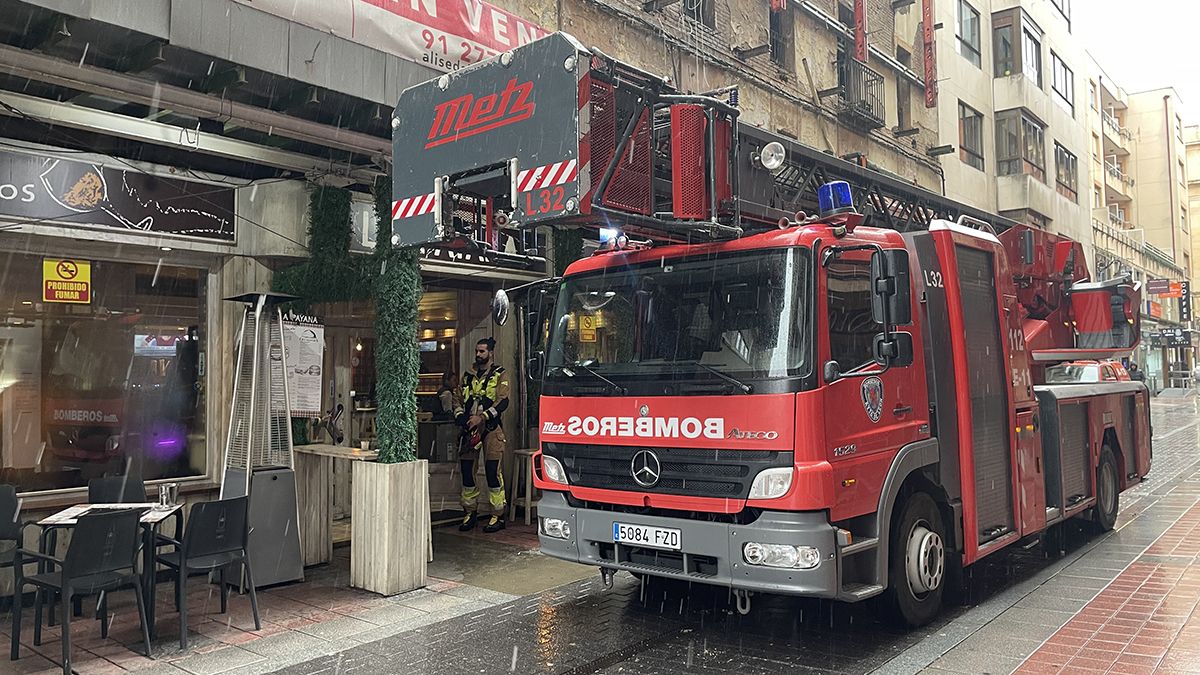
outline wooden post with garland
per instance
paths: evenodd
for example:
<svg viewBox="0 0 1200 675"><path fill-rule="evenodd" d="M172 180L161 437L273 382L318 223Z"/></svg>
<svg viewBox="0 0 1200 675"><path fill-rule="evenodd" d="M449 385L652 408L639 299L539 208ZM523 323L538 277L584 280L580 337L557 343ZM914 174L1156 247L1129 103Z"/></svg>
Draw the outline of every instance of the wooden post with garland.
<svg viewBox="0 0 1200 675"><path fill-rule="evenodd" d="M376 257L378 264L375 284L376 318L376 385L378 409L376 423L379 445L379 462L391 463L415 460L418 432L416 391L419 379L420 362L416 341L418 322L418 306L422 293L418 256L415 250L395 250L390 241L391 223L390 216L391 188L389 179L379 179L374 188L377 229Z"/></svg>

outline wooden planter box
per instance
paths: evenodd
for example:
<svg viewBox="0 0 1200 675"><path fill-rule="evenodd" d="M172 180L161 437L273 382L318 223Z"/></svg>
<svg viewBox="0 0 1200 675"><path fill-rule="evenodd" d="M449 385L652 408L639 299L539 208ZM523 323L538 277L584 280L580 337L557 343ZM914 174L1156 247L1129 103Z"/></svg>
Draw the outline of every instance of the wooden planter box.
<svg viewBox="0 0 1200 675"><path fill-rule="evenodd" d="M428 492L428 460L387 464L372 462L354 462L352 478L352 501L351 586L389 596L423 587L427 584L427 564L430 529Z"/></svg>

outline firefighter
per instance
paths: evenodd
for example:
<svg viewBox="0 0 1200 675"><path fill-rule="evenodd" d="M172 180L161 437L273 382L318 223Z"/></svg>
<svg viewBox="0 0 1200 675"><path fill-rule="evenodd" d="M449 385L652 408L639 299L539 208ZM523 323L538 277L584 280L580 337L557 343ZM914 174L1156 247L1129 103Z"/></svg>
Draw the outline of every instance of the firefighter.
<svg viewBox="0 0 1200 675"><path fill-rule="evenodd" d="M504 515L506 503L500 465L506 442L501 422L501 416L508 406L509 386L505 370L494 362L495 339L485 338L477 341L474 372L469 372L463 377L461 402L455 412L455 417L462 430L460 446L460 461L462 477L462 505L466 513L459 529L467 532L476 526L480 491L475 481L476 461L482 452L487 485L487 521L482 529L489 534L505 528Z"/></svg>

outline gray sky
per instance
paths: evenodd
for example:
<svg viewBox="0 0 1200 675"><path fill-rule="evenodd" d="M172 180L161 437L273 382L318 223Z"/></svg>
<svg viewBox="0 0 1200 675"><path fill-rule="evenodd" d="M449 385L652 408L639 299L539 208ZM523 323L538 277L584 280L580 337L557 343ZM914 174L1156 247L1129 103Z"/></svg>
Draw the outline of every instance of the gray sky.
<svg viewBox="0 0 1200 675"><path fill-rule="evenodd" d="M1091 53L1117 85L1131 93L1173 85L1184 103L1183 116L1186 124L1200 124L1200 34L1196 31L1200 23L1200 3L1190 0L1074 0L1072 27Z"/></svg>

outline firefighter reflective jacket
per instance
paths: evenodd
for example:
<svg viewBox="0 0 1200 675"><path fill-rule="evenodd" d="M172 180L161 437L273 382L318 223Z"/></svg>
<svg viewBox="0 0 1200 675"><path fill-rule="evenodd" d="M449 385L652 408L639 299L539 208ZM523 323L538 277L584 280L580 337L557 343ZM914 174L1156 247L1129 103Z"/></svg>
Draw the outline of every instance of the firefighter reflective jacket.
<svg viewBox="0 0 1200 675"><path fill-rule="evenodd" d="M465 425L470 414L477 414L483 417L489 430L499 427L502 414L508 406L509 386L504 368L499 366L493 366L485 373L469 372L464 376L462 390L462 407L455 414L460 425Z"/></svg>

